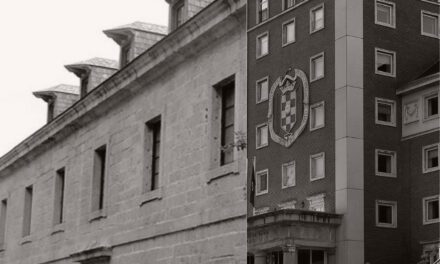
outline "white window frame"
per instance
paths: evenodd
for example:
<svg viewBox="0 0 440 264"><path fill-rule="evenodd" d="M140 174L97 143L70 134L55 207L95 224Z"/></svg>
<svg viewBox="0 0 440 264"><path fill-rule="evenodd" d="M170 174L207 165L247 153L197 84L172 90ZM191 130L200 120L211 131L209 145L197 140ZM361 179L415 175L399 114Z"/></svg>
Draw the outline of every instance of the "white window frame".
<svg viewBox="0 0 440 264"><path fill-rule="evenodd" d="M397 176L397 153L394 151L380 149L376 149L375 152L375 172L376 176L389 177L396 178ZM391 173L379 172L378 169L378 158L379 154L390 156L391 156Z"/></svg>
<svg viewBox="0 0 440 264"><path fill-rule="evenodd" d="M433 37L434 38L440 39L440 14L435 13L424 10L421 10L421 35L429 37ZM424 15L429 16L436 17L437 21L437 28L438 34L436 37L436 35L424 32L423 23L423 19Z"/></svg>
<svg viewBox="0 0 440 264"><path fill-rule="evenodd" d="M392 28L396 28L396 10L395 3L390 1L382 0L376 0L375 3L375 24ZM377 5L379 4L380 4L392 7L391 8L391 14L390 21L391 19L391 24L386 23L378 21L377 14L378 14Z"/></svg>
<svg viewBox="0 0 440 264"><path fill-rule="evenodd" d="M309 176L310 182L311 182L326 178L325 177L325 169L326 165L325 158L325 152L319 152L321 153L314 154L309 156ZM312 178L312 160L319 157L322 157L324 162L323 163L324 167L323 170L323 175L322 177Z"/></svg>
<svg viewBox="0 0 440 264"><path fill-rule="evenodd" d="M284 189L296 186L296 162L294 161L289 161L291 162L283 163L281 167L282 174L281 185L282 189ZM284 178L286 177L285 172L285 167L292 166L293 164L294 170L294 180L293 185L288 185L290 186L284 185Z"/></svg>
<svg viewBox="0 0 440 264"><path fill-rule="evenodd" d="M439 200L439 207L440 205L440 195L435 195L433 196L425 197L422 199L423 217L423 225L431 224L440 222L440 217L437 219L428 219L428 214L427 216L428 210L428 203L431 201Z"/></svg>
<svg viewBox="0 0 440 264"><path fill-rule="evenodd" d="M432 98L437 97L439 101L439 106L437 107L440 107L439 93L436 91L424 95L423 98L423 122L434 119L439 118L439 113L435 115L429 116L428 115L428 109L429 103L428 105L428 100Z"/></svg>
<svg viewBox="0 0 440 264"><path fill-rule="evenodd" d="M325 101L322 101L311 105L310 108L310 115L309 130L312 131L325 127ZM319 108L317 107L323 107L323 124L319 126L315 127L311 126L313 125L311 121L312 121L312 115L313 111L311 111L315 108ZM315 118L316 120L316 117Z"/></svg>
<svg viewBox="0 0 440 264"><path fill-rule="evenodd" d="M261 34L256 37L256 58L259 59L263 57L268 55L269 53L270 45L270 41L269 32L267 31ZM267 36L267 53L263 54L258 54L258 51L262 49L260 48L259 47L260 43L260 39L265 36Z"/></svg>
<svg viewBox="0 0 440 264"><path fill-rule="evenodd" d="M309 63L310 77L310 82L313 82L324 78L325 76L325 54L326 53L322 52L310 57ZM313 63L311 62L322 56L323 62L323 72L322 76L318 77L312 78L313 77L312 73Z"/></svg>
<svg viewBox="0 0 440 264"><path fill-rule="evenodd" d="M256 104L267 101L269 97L270 86L269 85L269 76L267 76L265 77L260 79L256 81ZM259 90L259 84L265 81L266 81L268 86L268 91L267 98L265 99L258 98L259 92L262 92L260 91Z"/></svg>
<svg viewBox="0 0 440 264"><path fill-rule="evenodd" d="M269 128L267 123L263 123L256 126L256 128L255 141L256 139L256 149L260 149L268 146L269 144ZM258 132L260 128L264 127L265 125L267 128L267 139L268 139L266 144L260 145L259 146L258 137L258 133L260 132Z"/></svg>
<svg viewBox="0 0 440 264"><path fill-rule="evenodd" d="M257 0L256 11L256 23L257 25L262 23L270 19L270 0L267 0L267 12L268 14L267 19L263 20L261 19L260 14L260 1L262 0Z"/></svg>
<svg viewBox="0 0 440 264"><path fill-rule="evenodd" d="M256 186L255 195L257 196L265 194L267 194L269 190L269 171L268 169L264 169L256 172ZM260 188L259 187L261 183L260 182L260 175L261 175L264 174L266 175L267 189L263 191L259 191Z"/></svg>
<svg viewBox="0 0 440 264"><path fill-rule="evenodd" d="M375 48L375 63L374 65L376 74L391 77L396 77L396 52L379 48ZM378 53L384 53L392 56L392 62L391 69L392 69L391 73L389 73L377 70L377 63Z"/></svg>
<svg viewBox="0 0 440 264"><path fill-rule="evenodd" d="M291 18L293 19L288 20L284 22L283 22L281 31L282 33L282 47L284 47L296 42L296 22L295 18ZM293 23L294 30L293 35L293 41L287 42L287 34L285 38L284 36L284 27L288 27L286 26L290 24ZM283 41L286 39L286 42Z"/></svg>
<svg viewBox="0 0 440 264"><path fill-rule="evenodd" d="M428 158L427 152L430 150L437 148L438 156L440 160L440 143L436 143L434 144L428 145L423 147L422 150L422 165L423 173L428 173L440 170L440 165L436 167L430 168L427 167L427 156Z"/></svg>
<svg viewBox="0 0 440 264"><path fill-rule="evenodd" d="M310 9L309 14L310 33L311 34L312 34L321 30L325 28L325 12L324 3L322 3ZM313 29L312 25L313 25L312 21L314 20L313 12L319 9L322 8L323 16L323 26L320 28Z"/></svg>
<svg viewBox="0 0 440 264"><path fill-rule="evenodd" d="M376 225L377 227L390 228L397 228L397 202L395 201L375 200L375 219ZM391 206L392 208L392 222L391 224L385 223L379 223L379 209L378 211L379 205Z"/></svg>
<svg viewBox="0 0 440 264"><path fill-rule="evenodd" d="M380 98L376 97L375 100L375 122L376 124L389 126L396 127L396 101L383 98ZM382 104L386 104L391 106L391 121L389 122L379 120L378 117L379 112L378 111L379 107L379 103Z"/></svg>

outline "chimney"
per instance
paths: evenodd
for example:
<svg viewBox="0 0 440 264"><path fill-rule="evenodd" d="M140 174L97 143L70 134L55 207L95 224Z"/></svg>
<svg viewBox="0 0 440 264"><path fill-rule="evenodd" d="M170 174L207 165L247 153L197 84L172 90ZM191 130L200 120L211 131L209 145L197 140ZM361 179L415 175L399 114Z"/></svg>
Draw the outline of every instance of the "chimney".
<svg viewBox="0 0 440 264"><path fill-rule="evenodd" d="M134 23L118 27L113 29L105 30L104 32L108 37L113 39L120 47L120 67L123 67L146 50L148 49L164 37L168 33L167 27L148 23L140 22L134 22Z"/></svg>
<svg viewBox="0 0 440 264"><path fill-rule="evenodd" d="M204 8L215 0L165 0L169 5L169 31L175 30L177 28L185 22L195 15Z"/></svg>
<svg viewBox="0 0 440 264"><path fill-rule="evenodd" d="M77 86L62 84L55 86L44 90L33 92L33 95L44 100L48 104L47 119L48 123L54 119L57 116L63 112L77 101L79 100L79 87Z"/></svg>
<svg viewBox="0 0 440 264"><path fill-rule="evenodd" d="M82 98L88 93L95 88L105 80L115 73L118 69L118 62L113 60L102 58L94 58L87 60L65 66L67 70L73 73L80 78L80 97Z"/></svg>

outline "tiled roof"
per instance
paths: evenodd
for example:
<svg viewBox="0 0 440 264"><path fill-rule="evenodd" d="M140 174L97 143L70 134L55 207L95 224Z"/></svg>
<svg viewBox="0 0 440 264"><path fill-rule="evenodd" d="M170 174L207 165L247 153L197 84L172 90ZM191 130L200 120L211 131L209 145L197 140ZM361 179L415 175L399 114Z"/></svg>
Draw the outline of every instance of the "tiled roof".
<svg viewBox="0 0 440 264"><path fill-rule="evenodd" d="M102 58L96 57L91 59L83 61L82 61L68 65L66 66L76 66L85 65L96 66L100 67L109 68L118 69L119 64L118 61L113 60L104 58Z"/></svg>
<svg viewBox="0 0 440 264"><path fill-rule="evenodd" d="M156 33L165 35L168 34L168 28L165 26L148 23L137 21L130 24L120 26L106 31L111 31L121 29L131 29L143 31Z"/></svg>
<svg viewBox="0 0 440 264"><path fill-rule="evenodd" d="M77 86L65 84L59 84L59 85L52 87L51 87L47 89L41 90L34 92L34 94L50 92L56 92L74 94L79 95L80 91L79 87Z"/></svg>

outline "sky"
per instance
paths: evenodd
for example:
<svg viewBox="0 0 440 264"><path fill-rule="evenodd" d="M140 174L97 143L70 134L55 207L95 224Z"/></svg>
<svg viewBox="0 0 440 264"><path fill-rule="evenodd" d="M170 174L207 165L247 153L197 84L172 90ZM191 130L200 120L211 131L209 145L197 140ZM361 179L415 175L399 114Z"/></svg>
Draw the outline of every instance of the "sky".
<svg viewBox="0 0 440 264"><path fill-rule="evenodd" d="M162 25L168 25L168 6L165 0L77 0L73 1L47 0L13 0L9 1L0 1L0 149L0 157L40 128L46 124L47 105L44 101L33 96L32 91L42 90L63 83L68 84L79 85L79 79L63 67L65 65L95 57L102 57L116 60L119 56L119 47L115 42L102 33L103 30L138 21L147 22Z"/></svg>

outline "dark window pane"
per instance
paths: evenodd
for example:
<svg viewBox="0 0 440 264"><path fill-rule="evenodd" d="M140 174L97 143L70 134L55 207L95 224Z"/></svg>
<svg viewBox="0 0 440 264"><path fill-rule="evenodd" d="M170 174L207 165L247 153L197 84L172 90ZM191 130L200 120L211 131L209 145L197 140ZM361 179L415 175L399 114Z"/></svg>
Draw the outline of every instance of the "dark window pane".
<svg viewBox="0 0 440 264"><path fill-rule="evenodd" d="M320 250L313 250L312 253L312 264L324 264L324 251Z"/></svg>
<svg viewBox="0 0 440 264"><path fill-rule="evenodd" d="M428 101L428 116L438 115L436 114L440 113L438 111L438 97L433 97L435 98L430 98Z"/></svg>
<svg viewBox="0 0 440 264"><path fill-rule="evenodd" d="M298 264L310 264L310 250L298 250Z"/></svg>
<svg viewBox="0 0 440 264"><path fill-rule="evenodd" d="M428 203L428 220L437 219L439 218L439 200L435 200Z"/></svg>
<svg viewBox="0 0 440 264"><path fill-rule="evenodd" d="M392 223L392 208L391 206L383 205L379 205L378 208L378 217L379 223L393 224Z"/></svg>
<svg viewBox="0 0 440 264"><path fill-rule="evenodd" d="M378 154L378 172L389 173L391 173L392 172L391 167L391 156Z"/></svg>
<svg viewBox="0 0 440 264"><path fill-rule="evenodd" d="M387 104L383 104L379 103L378 106L378 120L380 121L387 122L391 122L391 116L392 106Z"/></svg>

